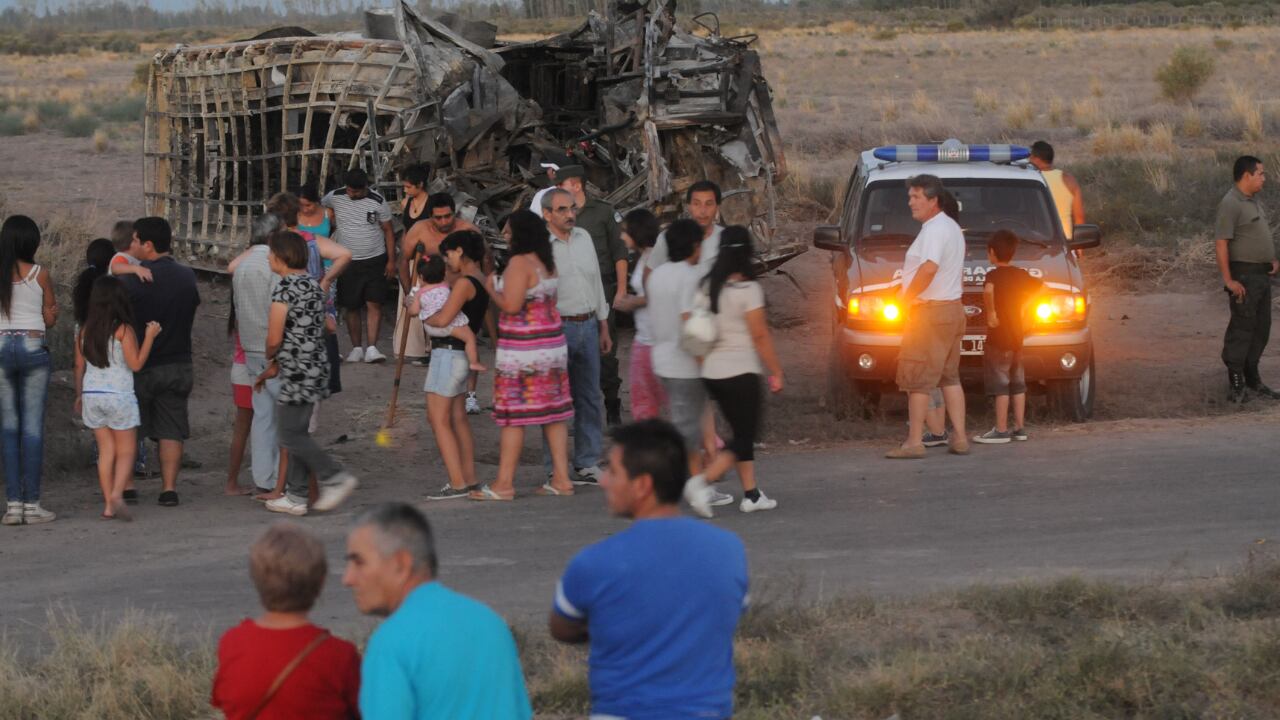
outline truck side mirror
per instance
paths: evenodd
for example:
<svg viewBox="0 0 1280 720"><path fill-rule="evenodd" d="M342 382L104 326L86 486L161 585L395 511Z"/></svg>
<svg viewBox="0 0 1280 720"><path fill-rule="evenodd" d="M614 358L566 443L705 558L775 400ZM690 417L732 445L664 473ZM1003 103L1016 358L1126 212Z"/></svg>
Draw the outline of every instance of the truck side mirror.
<svg viewBox="0 0 1280 720"><path fill-rule="evenodd" d="M1098 225L1094 224L1078 224L1073 227L1073 234L1071 239L1067 240L1067 248L1073 250L1078 250L1097 247L1101 244L1102 238L1102 234Z"/></svg>
<svg viewBox="0 0 1280 720"><path fill-rule="evenodd" d="M816 248L826 250L838 252L845 252L849 249L844 241L840 227L835 225L821 225L814 228L813 243Z"/></svg>

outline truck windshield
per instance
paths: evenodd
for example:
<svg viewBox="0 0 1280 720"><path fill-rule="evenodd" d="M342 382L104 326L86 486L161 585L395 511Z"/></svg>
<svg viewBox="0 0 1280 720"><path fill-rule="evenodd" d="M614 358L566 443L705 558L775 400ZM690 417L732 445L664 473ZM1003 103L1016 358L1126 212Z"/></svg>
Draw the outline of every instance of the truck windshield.
<svg viewBox="0 0 1280 720"><path fill-rule="evenodd" d="M944 185L956 196L960 206L959 222L969 242L985 242L995 230L1008 229L1025 241L1046 246L1058 243L1059 230L1049 205L1050 199L1046 187L1034 182L990 180L944 179ZM920 224L912 218L908 204L908 191L901 182L887 181L869 185L863 196L858 237L861 243L909 244L919 232Z"/></svg>

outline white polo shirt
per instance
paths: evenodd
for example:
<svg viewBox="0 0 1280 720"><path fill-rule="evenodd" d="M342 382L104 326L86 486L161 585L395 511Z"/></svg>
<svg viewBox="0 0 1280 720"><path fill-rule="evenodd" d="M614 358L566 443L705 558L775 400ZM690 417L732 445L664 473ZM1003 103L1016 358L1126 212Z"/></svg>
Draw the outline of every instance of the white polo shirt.
<svg viewBox="0 0 1280 720"><path fill-rule="evenodd" d="M906 253L902 274L903 288L909 287L921 265L928 260L934 262L938 269L931 283L917 298L922 301L943 301L960 300L963 292L963 269L966 246L963 232L959 225L945 213L940 212L925 223Z"/></svg>

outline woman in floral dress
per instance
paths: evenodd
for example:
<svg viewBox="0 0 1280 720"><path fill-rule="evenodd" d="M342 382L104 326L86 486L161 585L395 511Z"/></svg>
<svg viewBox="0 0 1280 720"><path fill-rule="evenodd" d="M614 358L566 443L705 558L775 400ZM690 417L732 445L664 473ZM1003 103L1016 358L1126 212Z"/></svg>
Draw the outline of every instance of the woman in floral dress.
<svg viewBox="0 0 1280 720"><path fill-rule="evenodd" d="M527 210L514 213L509 220L511 258L501 278L491 277L487 288L500 315L495 367L494 418L501 429L499 469L496 480L471 493L473 500L510 500L514 498L514 478L522 448L525 426L541 426L552 455L553 474L551 481L540 487L537 494L572 495L573 487L568 475L568 437L566 421L572 417L567 348L556 303L557 277L548 233L543 220Z"/></svg>

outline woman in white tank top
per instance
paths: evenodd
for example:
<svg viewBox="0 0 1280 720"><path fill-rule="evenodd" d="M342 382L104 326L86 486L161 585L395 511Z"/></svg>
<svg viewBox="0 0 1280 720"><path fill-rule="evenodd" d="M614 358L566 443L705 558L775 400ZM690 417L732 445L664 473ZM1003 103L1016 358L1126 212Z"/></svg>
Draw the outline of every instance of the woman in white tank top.
<svg viewBox="0 0 1280 720"><path fill-rule="evenodd" d="M3 457L7 506L0 524L9 525L37 524L53 520L56 516L39 505L43 459L43 422L51 364L45 336L45 330L56 322L57 308L49 272L33 262L40 243L40 228L28 216L14 215L6 219L0 229L0 447Z"/></svg>

